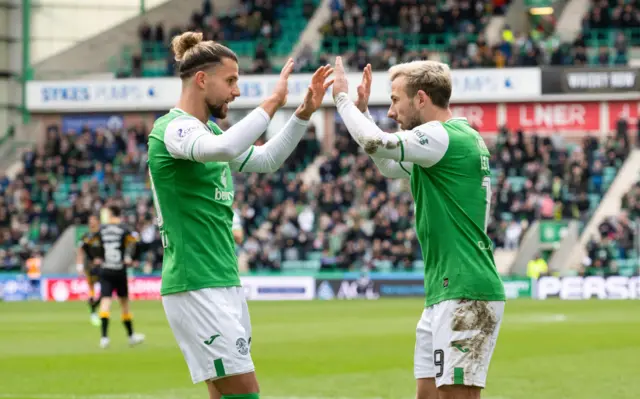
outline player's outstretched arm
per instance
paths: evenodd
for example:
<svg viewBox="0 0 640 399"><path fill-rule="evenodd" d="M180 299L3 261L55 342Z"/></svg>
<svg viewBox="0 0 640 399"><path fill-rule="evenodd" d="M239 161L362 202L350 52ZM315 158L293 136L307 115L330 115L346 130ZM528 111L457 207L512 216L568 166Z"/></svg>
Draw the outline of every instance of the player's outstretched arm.
<svg viewBox="0 0 640 399"><path fill-rule="evenodd" d="M404 131L394 134L388 134L384 132L355 105L348 95L348 83L342 62L341 57L336 57L335 79L333 94L337 109L343 120L349 132L356 142L372 157L394 160L400 163L409 162L426 167L431 167L441 159L446 151L449 140L448 135L440 122L431 122L420 126L410 131Z"/></svg>
<svg viewBox="0 0 640 399"><path fill-rule="evenodd" d="M362 115L366 117L369 122L377 128L377 126L368 110L368 103L371 91L372 77L372 71L371 66L369 63L364 69L361 83L357 89L357 100L354 104ZM391 178L409 178L413 164L409 162L399 162L393 159L383 158L371 155L371 157L383 176ZM345 90L345 94L348 90L348 86L344 84L347 78L341 73L341 86L337 90ZM341 71L345 71L342 67ZM334 87L334 95L336 89ZM383 132L381 134L387 134Z"/></svg>
<svg viewBox="0 0 640 399"><path fill-rule="evenodd" d="M253 146L229 163L232 170L250 172L271 173L279 169L292 152L306 132L308 123L311 116L321 105L326 91L333 82L326 79L334 72L329 64L318 69L314 74L303 102L285 125L283 129L263 146Z"/></svg>
<svg viewBox="0 0 640 399"><path fill-rule="evenodd" d="M379 170L382 175L388 178L402 178L407 179L411 177L411 172L413 164L409 162L399 162L394 160L382 158L374 157L372 156L371 158Z"/></svg>
<svg viewBox="0 0 640 399"><path fill-rule="evenodd" d="M244 153L265 131L271 118L277 110L286 104L288 91L288 79L293 69L293 60L289 59L281 73L273 94L258 107L224 133L216 136L209 131L208 127L199 120L189 115L179 117L170 122L166 129L164 139L167 150L175 159L183 159L198 162L228 162Z"/></svg>

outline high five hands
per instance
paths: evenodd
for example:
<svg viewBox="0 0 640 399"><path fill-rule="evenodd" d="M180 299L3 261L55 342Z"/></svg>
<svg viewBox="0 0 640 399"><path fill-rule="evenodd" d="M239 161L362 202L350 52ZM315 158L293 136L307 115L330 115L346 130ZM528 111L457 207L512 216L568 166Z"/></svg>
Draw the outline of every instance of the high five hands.
<svg viewBox="0 0 640 399"><path fill-rule="evenodd" d="M368 103L371 92L372 76L372 69L370 64L367 64L364 69L361 84L358 86L357 91L358 97L355 104L361 112L365 112L368 107ZM333 85L333 96L335 100L340 93L348 93L348 81L342 61L342 57L338 56L335 62L335 81Z"/></svg>
<svg viewBox="0 0 640 399"><path fill-rule="evenodd" d="M295 115L300 119L309 120L312 114L322 105L322 101L328 88L335 82L331 80L326 79L333 73L334 69L328 64L317 69L312 78L303 102L296 111Z"/></svg>

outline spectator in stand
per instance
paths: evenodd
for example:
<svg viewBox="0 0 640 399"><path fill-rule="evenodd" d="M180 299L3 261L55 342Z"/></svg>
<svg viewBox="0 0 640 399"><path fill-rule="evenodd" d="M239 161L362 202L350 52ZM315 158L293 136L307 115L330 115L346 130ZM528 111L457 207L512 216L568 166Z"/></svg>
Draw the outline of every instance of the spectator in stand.
<svg viewBox="0 0 640 399"><path fill-rule="evenodd" d="M250 271L280 271L285 262L317 259L324 269L412 270L422 258L413 228L413 202L402 182L385 180L337 120L334 149L321 156L317 128L311 125L306 136L279 171L273 174L241 174L234 176L238 209L246 239L239 247L239 256ZM145 157L148 128L143 123L132 126L103 128L61 132L57 125L47 129L47 139L42 146L24 151L23 168L14 178L0 175L0 270L20 270L33 252L44 251L69 226L86 223L88 216L113 202L123 205L126 222L141 233L140 271L147 273L161 268L162 248L148 188ZM496 248L515 249L531 224L537 220L571 218L586 222L590 216L590 196L601 197L608 187L607 174L621 166L629 151L628 125L619 122L617 132L601 140L586 136L579 147L565 143L559 135L542 136L504 129L497 135L490 160L494 182L491 217L487 231ZM638 183L623 199L624 214L601 225L600 237L590 244L589 261L598 273L616 268L616 259L632 256L634 250L632 234L638 228L634 223L640 216L640 187ZM378 124L388 132L397 129L395 123L378 115Z"/></svg>
<svg viewBox="0 0 640 399"><path fill-rule="evenodd" d="M135 200L123 196L123 176L138 175L145 170L145 161L140 152L146 140L146 132L142 126L130 128L129 134L132 139L138 138L143 143L127 148L125 130L111 131L101 128L93 132L86 127L79 132L60 132L57 126L51 126L47 133L47 139L41 147L27 150L23 155L23 168L12 181L4 177L0 182L0 249L4 251L0 255L0 268L21 268L26 260L42 250L46 250L68 226L87 223L88 215L113 202L124 205L127 210L127 222L136 228L140 220L151 220L150 199L145 197ZM115 172L114 167L119 168L119 173Z"/></svg>
<svg viewBox="0 0 640 399"><path fill-rule="evenodd" d="M174 27L166 35L167 29L161 22L152 28L146 21L141 25L139 31L139 37L141 44L141 50L139 54L134 54L131 59L131 70L130 75L134 77L142 77L144 61L156 61L164 57L167 63L164 72L168 75L175 75L175 61L168 51L168 43L172 38L186 30L195 31L202 31L206 40L214 40L219 42L232 41L257 41L257 46L253 65L245 72L252 73L263 73L272 71L268 50L274 45L274 40L282 35L282 27L277 17L276 7L285 8L291 0L278 1L270 0L242 0L240 11L236 15L217 16L211 0L204 0L201 9L194 11L190 19L184 27ZM314 6L312 2L306 0L302 15L309 16L313 14Z"/></svg>
<svg viewBox="0 0 640 399"><path fill-rule="evenodd" d="M321 30L325 38L321 53L342 54L351 68L362 69L362 64L371 63L374 70L386 70L393 64L419 59L427 59L437 52L454 68L482 68L529 67L547 64L556 65L627 65L628 39L640 44L640 34L629 31L625 33L618 31L615 35L595 36L601 41L596 54L591 55L587 48L587 42L582 35L573 43L562 43L556 34L556 21L554 15L530 15L528 25L532 28L526 32L514 32L508 25L503 29L501 41L493 46L488 46L483 31L492 15L502 15L508 3L502 2L490 2L482 0L419 4L412 0L400 0L391 2L382 0L370 0L363 2L346 0L333 2L331 18ZM623 29L640 27L640 9L621 0L613 10L611 21L604 11L608 8L607 1L597 3L583 23L583 31L589 33L592 28L598 29L609 28Z"/></svg>

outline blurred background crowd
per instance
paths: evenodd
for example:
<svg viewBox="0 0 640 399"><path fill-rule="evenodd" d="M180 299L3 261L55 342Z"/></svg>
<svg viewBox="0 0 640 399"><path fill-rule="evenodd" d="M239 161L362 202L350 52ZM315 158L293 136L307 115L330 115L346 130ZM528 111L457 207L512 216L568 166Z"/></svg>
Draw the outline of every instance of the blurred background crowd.
<svg viewBox="0 0 640 399"><path fill-rule="evenodd" d="M236 174L236 212L241 221L245 239L237 248L242 267L254 271L276 271L287 269L413 270L423 268L420 249L413 227L413 204L407 182L386 180L350 138L343 124L337 120L335 148L323 150L313 123L301 143L277 174ZM557 33L558 23L554 14L528 15L524 26L500 26L498 40L489 40L487 33L493 18L507 15L510 0L331 0L329 18L317 28L321 37L319 49L304 48L296 64L299 71L309 71L332 60L332 54L346 54L348 67L358 71L370 62L375 70L384 70L397 63L420 59L435 59L450 63L453 68L494 68L551 65L627 65L631 47L640 44L640 6L637 0L594 0L581 23L581 33L571 42L563 42ZM58 125L48 125L46 142L23 152L21 171L12 179L0 173L0 270L20 270L28 258L43 255L68 226L85 224L90 213L100 213L112 201L125 207L125 221L141 233L140 270L148 273L161 269L162 253L146 173L146 145L151 126L140 125L64 130ZM515 250L535 220L575 220L586 224L633 147L635 134L624 120L615 131L569 139L559 133L543 134L504 129L490 140L493 195L488 233L496 249ZM175 64L168 50L171 37L185 30L201 30L207 38L227 44L240 55L243 72L258 74L279 71L280 61L290 50L320 4L319 0L241 0L231 12L220 12L207 0L187 20L177 24L142 24L139 29L139 45L123 48L117 67L119 77L173 76ZM640 188L638 184L625 196L622 213L605 221L588 245L588 255L583 261L583 273L604 274L615 272L621 261L635 256L635 234L640 216ZM397 127L384 117L377 122L390 132Z"/></svg>
<svg viewBox="0 0 640 399"><path fill-rule="evenodd" d="M421 267L422 254L413 229L413 203L407 181L384 179L367 155L360 151L341 122L336 122L337 133L335 148L325 154L321 153L314 126L310 125L307 134L280 170L273 174L241 173L235 175L236 211L242 223L245 239L237 248L243 266L253 271L277 271L283 268L315 268L318 262L323 269L411 270ZM68 226L86 224L89 214L98 214L112 201L125 208L125 221L141 233L140 268L146 272L161 269L162 251L146 174L146 150L149 127L141 124L112 130L61 131L59 126L49 126L46 144L23 153L23 171L12 180L3 175L0 181L0 266L5 269L20 269L27 259L46 250ZM488 231L495 248L516 250L528 227L536 220L576 219L586 223L630 151L629 136L624 130L603 138L585 137L580 145L565 141L561 135L541 136L503 129L490 147L493 184L492 211ZM629 258L634 250L634 222L640 215L640 184L624 198L624 213L600 225L601 236L589 244L589 260L585 260L585 266L610 270L614 260ZM379 123L389 131L397 128L388 119Z"/></svg>
<svg viewBox="0 0 640 399"><path fill-rule="evenodd" d="M385 70L397 63L420 59L437 59L448 63L454 68L491 68L560 65L626 65L629 59L629 47L640 44L640 8L635 0L594 0L582 22L580 35L570 41L563 41L557 31L557 22L554 14L530 15L524 26L502 26L497 39L490 40L486 32L491 17L505 15L511 0L418 1L414 0L332 0L330 19L318 29L323 38L319 50L306 49L299 58L298 67L300 71L310 71L326 63L336 54L344 55L352 69L360 70L369 62L375 70ZM242 67L248 73L278 72L281 63L273 63L270 59L281 57L291 46L319 3L315 0L242 0L233 13L219 15L209 0L205 0L201 9L195 10L190 20L179 26L167 26L162 23L152 26L146 23L139 28L140 47L126 50L123 55L127 67L120 71L121 76L150 76L173 75L175 64L167 49L171 37L185 30L202 30L206 38L226 43L239 54L251 57Z"/></svg>

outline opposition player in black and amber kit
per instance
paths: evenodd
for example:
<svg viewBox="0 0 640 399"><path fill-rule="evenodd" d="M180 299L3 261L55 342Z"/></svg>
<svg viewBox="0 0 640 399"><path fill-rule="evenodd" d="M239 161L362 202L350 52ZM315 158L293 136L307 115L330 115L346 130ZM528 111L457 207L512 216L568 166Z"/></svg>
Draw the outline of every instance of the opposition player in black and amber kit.
<svg viewBox="0 0 640 399"><path fill-rule="evenodd" d="M110 206L110 222L102 225L97 234L100 244L100 276L99 280L101 289L100 306L101 336L100 345L103 349L109 346L108 329L110 314L111 300L114 290L118 298L121 306L123 324L127 331L130 345L135 345L144 342L144 335L133 333L132 317L129 306L128 293L127 267L132 263L132 258L138 241L137 234L129 229L126 225L121 222L121 209L116 206Z"/></svg>

